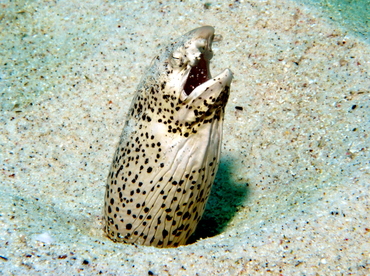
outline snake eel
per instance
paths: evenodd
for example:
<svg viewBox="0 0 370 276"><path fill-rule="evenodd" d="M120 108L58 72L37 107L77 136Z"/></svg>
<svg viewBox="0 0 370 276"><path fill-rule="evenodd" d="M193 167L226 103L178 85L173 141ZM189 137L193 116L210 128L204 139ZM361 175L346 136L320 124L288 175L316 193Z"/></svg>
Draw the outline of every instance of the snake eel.
<svg viewBox="0 0 370 276"><path fill-rule="evenodd" d="M214 78L210 75L209 64L213 56L211 47L214 37L214 27L204 26L184 34L162 50L160 54L154 58L139 84L130 108L127 119L111 164L106 186L104 212L105 232L112 241L159 247L176 247L185 244L194 231L203 214L219 164L224 112L229 96L232 73L228 68Z"/></svg>

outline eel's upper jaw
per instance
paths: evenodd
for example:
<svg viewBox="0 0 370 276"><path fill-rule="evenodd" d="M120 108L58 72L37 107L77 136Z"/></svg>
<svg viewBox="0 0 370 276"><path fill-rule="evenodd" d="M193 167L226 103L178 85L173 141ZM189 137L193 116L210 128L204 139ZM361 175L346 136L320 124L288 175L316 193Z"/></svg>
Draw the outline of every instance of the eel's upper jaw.
<svg viewBox="0 0 370 276"><path fill-rule="evenodd" d="M198 52L201 52L206 60L209 61L212 59L213 55L212 48L212 44L214 37L214 35L215 31L213 27L209 26L205 26L195 29L190 32L192 37L192 45L193 43Z"/></svg>

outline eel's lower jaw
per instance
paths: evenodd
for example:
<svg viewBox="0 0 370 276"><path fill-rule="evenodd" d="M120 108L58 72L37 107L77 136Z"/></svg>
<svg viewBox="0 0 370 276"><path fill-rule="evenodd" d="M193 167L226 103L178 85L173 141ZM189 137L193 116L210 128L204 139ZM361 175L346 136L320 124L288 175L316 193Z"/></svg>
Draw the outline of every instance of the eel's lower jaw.
<svg viewBox="0 0 370 276"><path fill-rule="evenodd" d="M223 92L225 88L225 87L230 86L233 76L233 75L230 69L226 69L218 75L212 78L211 78L194 88L192 92L187 96L188 100L194 99L199 97L202 96L202 98L206 98L210 96L213 96L213 98L217 98L219 94Z"/></svg>

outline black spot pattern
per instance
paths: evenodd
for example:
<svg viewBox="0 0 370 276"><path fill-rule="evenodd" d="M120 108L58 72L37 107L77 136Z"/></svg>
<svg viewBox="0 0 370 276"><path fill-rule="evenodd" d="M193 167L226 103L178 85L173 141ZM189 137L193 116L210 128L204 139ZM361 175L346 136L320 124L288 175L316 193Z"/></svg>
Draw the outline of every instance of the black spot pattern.
<svg viewBox="0 0 370 276"><path fill-rule="evenodd" d="M209 80L208 64L212 54L211 45L214 29L208 26L192 30L166 48L154 61L139 85L124 129L119 141L108 176L105 197L105 231L112 240L116 241L161 247L173 247L184 245L195 229L202 216L218 166L224 113L229 94L229 88L232 76L230 71L226 70L217 77ZM200 92L194 97L193 89L208 80ZM181 79L189 75L184 88ZM199 56L194 55L198 50ZM187 67L191 71L186 73Z"/></svg>

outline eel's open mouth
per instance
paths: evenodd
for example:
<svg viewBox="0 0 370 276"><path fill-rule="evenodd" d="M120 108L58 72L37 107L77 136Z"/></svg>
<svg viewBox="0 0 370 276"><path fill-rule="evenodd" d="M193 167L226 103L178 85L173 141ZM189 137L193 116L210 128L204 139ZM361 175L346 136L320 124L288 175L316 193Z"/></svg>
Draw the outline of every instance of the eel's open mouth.
<svg viewBox="0 0 370 276"><path fill-rule="evenodd" d="M204 99L211 97L215 99L230 85L232 78L232 72L228 69L226 69L218 75L212 78L209 66L213 56L212 45L215 37L214 32L214 28L210 26L204 26L187 33L186 38L172 54L172 58L171 60L174 65L173 68L178 68L179 76L182 79L175 85L181 84L180 90L183 90L180 94L180 100L191 102L197 101L195 98Z"/></svg>
<svg viewBox="0 0 370 276"><path fill-rule="evenodd" d="M192 67L190 71L186 82L184 88L186 95L190 95L190 94L196 87L210 79L209 77L210 75L208 71L209 71L209 66L208 62L204 57L202 54L201 57L197 65Z"/></svg>

